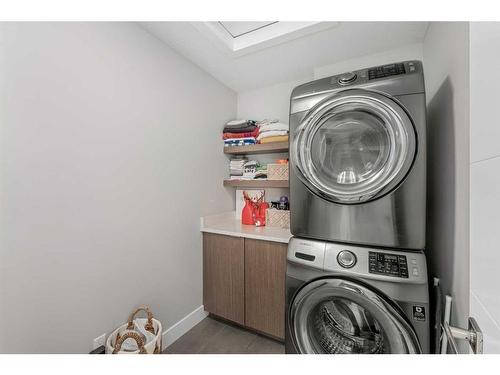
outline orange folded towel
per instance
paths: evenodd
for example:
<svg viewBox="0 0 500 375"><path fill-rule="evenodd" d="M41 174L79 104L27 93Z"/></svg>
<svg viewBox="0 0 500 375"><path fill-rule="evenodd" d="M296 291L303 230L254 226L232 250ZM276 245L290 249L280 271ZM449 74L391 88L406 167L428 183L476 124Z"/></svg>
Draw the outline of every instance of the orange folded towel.
<svg viewBox="0 0 500 375"><path fill-rule="evenodd" d="M273 136L264 138L260 140L260 142L261 144L277 142L288 142L289 137L287 136L289 135L283 135L281 136Z"/></svg>

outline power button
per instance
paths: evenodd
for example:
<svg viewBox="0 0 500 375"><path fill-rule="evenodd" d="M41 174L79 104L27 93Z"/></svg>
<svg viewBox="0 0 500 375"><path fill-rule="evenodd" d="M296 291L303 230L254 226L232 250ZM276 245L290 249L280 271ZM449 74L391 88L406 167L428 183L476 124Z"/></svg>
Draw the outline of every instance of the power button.
<svg viewBox="0 0 500 375"><path fill-rule="evenodd" d="M347 85L351 83L356 80L357 76L355 73L350 72L342 75L338 80L339 84L343 85Z"/></svg>
<svg viewBox="0 0 500 375"><path fill-rule="evenodd" d="M357 259L354 253L350 251L346 250L342 250L342 251L338 253L337 258L338 264L344 268L352 268L356 263Z"/></svg>

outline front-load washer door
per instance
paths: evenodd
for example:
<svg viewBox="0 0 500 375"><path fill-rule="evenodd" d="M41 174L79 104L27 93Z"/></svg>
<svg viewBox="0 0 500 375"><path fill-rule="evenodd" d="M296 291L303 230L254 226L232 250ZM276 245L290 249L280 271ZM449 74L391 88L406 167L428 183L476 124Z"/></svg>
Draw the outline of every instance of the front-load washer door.
<svg viewBox="0 0 500 375"><path fill-rule="evenodd" d="M338 276L330 276L313 280L297 291L289 307L289 327L292 341L299 353L308 354L411 354L422 353L415 331L398 305L383 293L359 280Z"/></svg>
<svg viewBox="0 0 500 375"><path fill-rule="evenodd" d="M405 110L396 100L380 93L366 90L354 89L336 93L319 103L308 112L294 133L291 148L291 160L298 177L312 192L330 201L345 204L353 204L369 201L386 194L398 186L408 173L411 167L417 151L417 136L412 122Z"/></svg>

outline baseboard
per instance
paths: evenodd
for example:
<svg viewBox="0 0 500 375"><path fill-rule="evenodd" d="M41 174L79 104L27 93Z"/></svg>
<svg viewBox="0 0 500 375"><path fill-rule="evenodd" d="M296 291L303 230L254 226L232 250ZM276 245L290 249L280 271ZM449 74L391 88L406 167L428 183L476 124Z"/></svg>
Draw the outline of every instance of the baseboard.
<svg viewBox="0 0 500 375"><path fill-rule="evenodd" d="M172 344L179 338L200 322L209 314L204 310L204 306L202 305L184 317L172 326L163 332L162 337L162 345L164 349Z"/></svg>

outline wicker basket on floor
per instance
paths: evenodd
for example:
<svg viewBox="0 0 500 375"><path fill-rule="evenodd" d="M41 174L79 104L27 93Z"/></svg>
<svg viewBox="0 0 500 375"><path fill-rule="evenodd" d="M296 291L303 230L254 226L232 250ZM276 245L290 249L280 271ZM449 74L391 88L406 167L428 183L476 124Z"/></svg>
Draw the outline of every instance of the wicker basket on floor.
<svg viewBox="0 0 500 375"><path fill-rule="evenodd" d="M110 334L106 342L105 350L107 354L161 354L162 348L162 326L160 322L154 318L148 307L141 306L132 312L127 322L119 327ZM133 349L125 348L127 346L126 340L131 340L135 341L135 345ZM136 318L136 314L141 311L146 311L147 318ZM142 333L145 332L149 335L149 339ZM125 343L123 347L121 346Z"/></svg>
<svg viewBox="0 0 500 375"><path fill-rule="evenodd" d="M290 210L266 209L266 226L271 227L277 227L281 228L286 229L290 228Z"/></svg>
<svg viewBox="0 0 500 375"><path fill-rule="evenodd" d="M270 180L280 180L280 181L289 179L289 170L288 163L284 163L286 164L267 164L267 179Z"/></svg>

